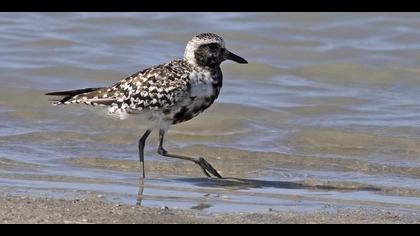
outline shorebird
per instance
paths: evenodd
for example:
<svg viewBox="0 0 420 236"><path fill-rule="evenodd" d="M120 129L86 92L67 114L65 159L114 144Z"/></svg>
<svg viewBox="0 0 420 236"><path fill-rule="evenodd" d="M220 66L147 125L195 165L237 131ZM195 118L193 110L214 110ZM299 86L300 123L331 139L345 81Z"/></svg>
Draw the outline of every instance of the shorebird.
<svg viewBox="0 0 420 236"><path fill-rule="evenodd" d="M170 153L163 148L164 137L170 126L192 119L212 105L217 98L222 87L223 77L220 65L224 60L230 60L240 63L248 63L244 59L226 49L223 38L213 33L201 33L193 38L188 42L182 59L173 60L167 63L151 67L136 73L124 79L109 87L97 88L89 88L67 91L47 93L46 95L56 96L59 98L53 99L54 105L81 104L93 106L100 106L106 108L105 112L109 115L123 120L129 117L142 117L142 121L147 125L147 129L138 142L139 158L142 168L142 175L145 179L144 156L144 149L146 140L154 128L159 128L159 145L157 151L161 156L176 158L191 161L199 165L207 177L213 176L222 178L218 171L203 158L183 156Z"/></svg>

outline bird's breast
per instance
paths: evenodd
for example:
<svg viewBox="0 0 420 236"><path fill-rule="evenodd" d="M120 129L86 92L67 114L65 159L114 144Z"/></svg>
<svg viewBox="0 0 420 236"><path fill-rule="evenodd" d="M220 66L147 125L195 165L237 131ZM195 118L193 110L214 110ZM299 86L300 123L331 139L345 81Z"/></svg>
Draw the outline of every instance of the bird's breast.
<svg viewBox="0 0 420 236"><path fill-rule="evenodd" d="M190 96L193 97L209 97L213 95L214 91L214 84L215 82L210 73L211 72L195 72L195 71L190 74L189 78L190 92Z"/></svg>
<svg viewBox="0 0 420 236"><path fill-rule="evenodd" d="M215 98L215 97L211 96L209 97L190 97L188 103L184 103L182 106L178 106L175 110L174 108L171 118L173 124L175 124L190 120L202 112L206 109L214 102Z"/></svg>
<svg viewBox="0 0 420 236"><path fill-rule="evenodd" d="M199 114L212 105L215 100L218 96L222 84L218 82L216 77L212 76L209 72L193 72L189 78L189 88L190 86L189 96L182 102L173 110L172 123L174 124L183 122L191 119Z"/></svg>

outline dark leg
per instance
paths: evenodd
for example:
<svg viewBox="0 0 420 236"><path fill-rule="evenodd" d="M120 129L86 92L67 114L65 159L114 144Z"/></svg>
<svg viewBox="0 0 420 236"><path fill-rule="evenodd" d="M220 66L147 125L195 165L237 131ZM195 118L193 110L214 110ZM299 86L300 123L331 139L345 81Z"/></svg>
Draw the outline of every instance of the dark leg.
<svg viewBox="0 0 420 236"><path fill-rule="evenodd" d="M145 178L145 174L144 159L144 149L146 140L149 135L150 135L151 131L152 130L147 130L139 140L138 144L139 152L139 158L140 162L142 165L142 172L143 178Z"/></svg>
<svg viewBox="0 0 420 236"><path fill-rule="evenodd" d="M203 171L206 176L211 177L209 173L208 172L219 178L223 178L222 177L205 159L201 157L200 158L196 158L184 156L173 154L168 153L163 147L163 141L165 133L162 129L161 131L160 129L159 136L160 141L158 149L158 154L163 155L161 156L176 158L191 161L197 164L201 167Z"/></svg>

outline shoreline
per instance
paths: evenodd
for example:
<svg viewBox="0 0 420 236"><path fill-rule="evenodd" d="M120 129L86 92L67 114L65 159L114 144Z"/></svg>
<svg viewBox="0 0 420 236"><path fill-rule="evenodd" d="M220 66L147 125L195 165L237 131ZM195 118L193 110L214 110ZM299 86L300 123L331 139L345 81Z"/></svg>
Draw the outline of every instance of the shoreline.
<svg viewBox="0 0 420 236"><path fill-rule="evenodd" d="M5 224L18 224L23 223L36 224L40 223L47 224L80 224L99 223L160 224L164 223L175 224L282 224L288 223L307 224L329 223L340 224L351 224L368 223L383 224L394 223L403 224L420 223L420 215L417 213L405 213L375 208L341 209L337 209L330 212L312 212L308 213L285 211L269 211L265 213L236 213L222 214L216 213L206 214L199 210L183 210L167 208L168 207L161 208L143 207L135 205L115 203L110 202L102 198L98 198L94 192L78 198L70 199L12 195L5 192L0 192L0 223Z"/></svg>

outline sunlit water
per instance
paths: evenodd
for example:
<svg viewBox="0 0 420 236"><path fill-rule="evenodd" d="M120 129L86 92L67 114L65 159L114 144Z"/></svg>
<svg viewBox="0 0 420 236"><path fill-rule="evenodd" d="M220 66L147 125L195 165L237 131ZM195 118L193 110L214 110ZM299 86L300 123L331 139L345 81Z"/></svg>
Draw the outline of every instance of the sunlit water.
<svg viewBox="0 0 420 236"><path fill-rule="evenodd" d="M226 175L242 178L246 183L205 179L199 171L187 175L166 166L176 165L180 168L198 168L187 163L161 158L156 153L157 137L153 135L146 146L147 161L164 164L165 172L154 167L145 183L143 205L188 208L201 203L210 204L206 211L265 211L270 208L304 211L326 209L328 205L390 207L420 211L420 66L420 14L352 13L47 13L0 13L0 187L32 193L92 191L103 192L111 200L135 203L138 189L137 154L137 141L145 128L133 121L123 122L99 116L79 107L53 107L43 94L47 92L110 85L144 68L181 57L187 41L199 32L215 32L224 37L228 48L249 61L248 66L227 62L223 64L224 86L216 104L194 120L176 126L169 131L167 149L185 150L209 157ZM108 160L115 161L117 168L108 168ZM125 160L132 166L127 170L122 166ZM89 162L92 158L96 158L95 164Z"/></svg>

